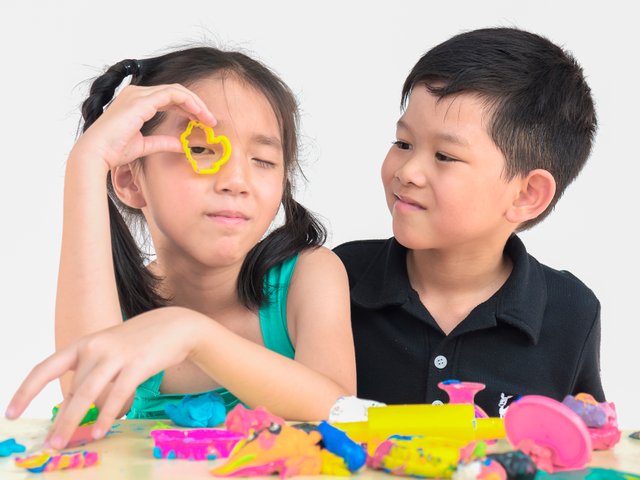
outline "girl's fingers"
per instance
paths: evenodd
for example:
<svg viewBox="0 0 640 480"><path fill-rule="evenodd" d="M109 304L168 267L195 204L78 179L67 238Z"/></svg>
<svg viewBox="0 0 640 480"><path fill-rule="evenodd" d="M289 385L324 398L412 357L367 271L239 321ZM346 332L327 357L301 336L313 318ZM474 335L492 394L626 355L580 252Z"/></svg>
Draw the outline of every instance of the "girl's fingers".
<svg viewBox="0 0 640 480"><path fill-rule="evenodd" d="M181 142L177 137L161 135L153 135L144 137L143 150L140 157L145 157L153 153L164 152L180 153L183 151Z"/></svg>
<svg viewBox="0 0 640 480"><path fill-rule="evenodd" d="M83 380L79 381L77 388L71 388L66 398L64 406L56 417L56 421L51 429L46 442L53 448L58 449L64 448L82 420L88 410L108 384L117 374L121 366L120 362L103 362L85 375Z"/></svg>
<svg viewBox="0 0 640 480"><path fill-rule="evenodd" d="M103 437L109 430L114 422L119 416L123 407L135 392L136 387L145 379L151 375L144 376L139 373L134 372L130 369L126 369L121 371L115 380L100 410L99 415L92 430L92 436L96 439Z"/></svg>
<svg viewBox="0 0 640 480"><path fill-rule="evenodd" d="M181 85L164 86L157 90L150 92L148 96L155 111L163 111L170 107L177 107L181 109L186 113L188 117L194 117L203 123L210 126L215 126L217 122L214 116L209 110L205 103L196 95Z"/></svg>
<svg viewBox="0 0 640 480"><path fill-rule="evenodd" d="M77 360L77 351L72 348L68 348L55 353L33 368L17 390L13 396L6 410L5 416L10 419L14 419L20 416L36 395L51 381L59 377L66 372L73 369Z"/></svg>

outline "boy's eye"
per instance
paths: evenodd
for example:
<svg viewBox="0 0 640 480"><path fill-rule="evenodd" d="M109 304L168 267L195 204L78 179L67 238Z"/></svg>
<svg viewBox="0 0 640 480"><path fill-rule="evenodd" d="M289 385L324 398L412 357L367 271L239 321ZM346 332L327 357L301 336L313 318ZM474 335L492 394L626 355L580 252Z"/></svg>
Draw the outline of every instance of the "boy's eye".
<svg viewBox="0 0 640 480"><path fill-rule="evenodd" d="M456 158L450 157L440 152L436 152L435 157L438 161L447 162L454 162L458 160L454 159Z"/></svg>
<svg viewBox="0 0 640 480"><path fill-rule="evenodd" d="M408 143L400 140L395 140L397 141L392 142L393 145L402 150L410 150L412 146Z"/></svg>

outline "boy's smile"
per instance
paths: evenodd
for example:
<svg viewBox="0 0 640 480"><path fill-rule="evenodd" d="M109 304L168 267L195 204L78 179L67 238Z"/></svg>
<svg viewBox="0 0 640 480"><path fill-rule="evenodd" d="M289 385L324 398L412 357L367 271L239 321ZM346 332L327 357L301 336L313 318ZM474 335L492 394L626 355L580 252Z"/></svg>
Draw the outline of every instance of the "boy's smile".
<svg viewBox="0 0 640 480"><path fill-rule="evenodd" d="M475 95L463 94L439 99L430 93L424 85L417 85L412 92L406 110L398 122L396 140L387 155L382 168L382 177L388 205L393 217L394 234L400 243L411 249L446 249L464 245L481 245L491 238L499 239L503 243L516 226L506 220L505 213L518 194L518 179L507 181L503 175L505 160L503 154L494 143L487 130L490 114L483 99Z"/></svg>

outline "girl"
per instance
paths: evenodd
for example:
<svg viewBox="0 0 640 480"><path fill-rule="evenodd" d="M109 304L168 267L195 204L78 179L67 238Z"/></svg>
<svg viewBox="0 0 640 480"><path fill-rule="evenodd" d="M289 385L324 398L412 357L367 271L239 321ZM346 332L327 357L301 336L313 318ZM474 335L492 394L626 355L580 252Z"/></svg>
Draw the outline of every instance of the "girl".
<svg viewBox="0 0 640 480"><path fill-rule="evenodd" d="M291 91L269 69L244 54L200 46L141 61L125 60L116 64L95 80L82 107L85 128L69 156L65 180L63 237L56 311L56 353L34 368L14 395L5 415L16 419L46 383L60 376L65 400L46 441L52 448L63 448L92 401L97 403L101 412L92 432L95 438L105 435L115 417L151 418L163 415L165 402L189 393L216 390L230 409L239 399L251 407L261 405L288 419L313 420L325 418L337 397L355 393L355 369L346 274L338 257L323 246L325 230L292 196L292 177L297 164L297 106ZM225 135L232 144L231 156L215 175L198 175L185 157L179 138L191 118L215 128L215 135ZM139 227L145 221L157 258L147 265L128 227ZM191 154L197 159L219 159L220 149L196 137L190 140ZM285 214L285 224L264 237L281 204ZM112 101L115 90L129 74L132 82Z"/></svg>

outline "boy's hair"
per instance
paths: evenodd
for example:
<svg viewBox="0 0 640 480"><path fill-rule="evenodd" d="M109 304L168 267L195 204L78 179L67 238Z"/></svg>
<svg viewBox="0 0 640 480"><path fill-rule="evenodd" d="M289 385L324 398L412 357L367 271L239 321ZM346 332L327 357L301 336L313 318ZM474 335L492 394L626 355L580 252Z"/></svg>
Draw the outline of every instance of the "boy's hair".
<svg viewBox="0 0 640 480"><path fill-rule="evenodd" d="M131 84L143 86L178 83L188 87L201 80L216 74L235 76L255 88L267 98L278 120L283 146L285 173L282 203L286 221L258 243L248 254L244 261L237 281L237 290L240 301L249 308L259 308L266 300L264 277L270 268L306 248L322 245L326 238L326 230L314 216L293 199L293 179L299 167L298 158L298 111L296 99L286 84L274 73L263 64L240 52L226 51L211 47L193 47L142 60L123 60L110 67L91 84L89 97L82 103L83 131L89 128L112 100L116 90L127 76L131 75ZM130 228L144 219L140 210L129 208L116 197L109 174L108 183L111 236L116 280L121 307L126 318L166 304L167 300L159 295L157 289L160 279L152 275L145 266L146 256L133 238ZM152 133L166 115L160 111L140 129L144 136Z"/></svg>
<svg viewBox="0 0 640 480"><path fill-rule="evenodd" d="M425 85L428 91L440 98L465 92L477 94L486 101L489 114L488 132L506 159L505 176L510 179L539 168L549 171L557 182L555 195L547 209L537 217L520 225L517 230L528 229L548 215L570 182L575 179L589 156L597 124L596 115L590 89L586 82L581 68L570 54L544 37L514 28L488 28L459 34L429 50L416 64L405 81L402 92L402 108L406 106L410 93L416 85Z"/></svg>

